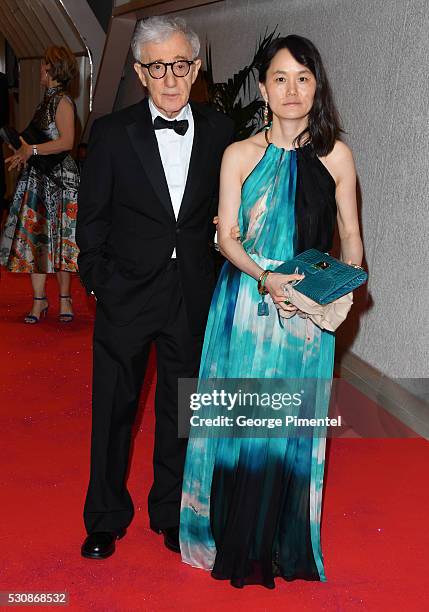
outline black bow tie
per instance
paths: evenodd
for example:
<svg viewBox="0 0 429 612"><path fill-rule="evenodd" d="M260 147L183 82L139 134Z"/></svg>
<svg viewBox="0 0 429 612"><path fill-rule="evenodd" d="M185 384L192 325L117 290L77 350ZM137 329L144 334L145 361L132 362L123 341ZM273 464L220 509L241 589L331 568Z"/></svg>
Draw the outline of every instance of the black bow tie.
<svg viewBox="0 0 429 612"><path fill-rule="evenodd" d="M189 124L188 120L175 120L169 121L165 119L160 116L157 116L154 121L154 130L163 129L172 129L178 134L182 136L185 135L186 131L188 130Z"/></svg>

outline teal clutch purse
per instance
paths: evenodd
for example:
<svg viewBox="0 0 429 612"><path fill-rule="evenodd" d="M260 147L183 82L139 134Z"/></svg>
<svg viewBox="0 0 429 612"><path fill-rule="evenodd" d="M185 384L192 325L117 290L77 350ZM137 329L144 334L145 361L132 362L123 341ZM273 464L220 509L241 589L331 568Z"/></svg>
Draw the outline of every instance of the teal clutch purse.
<svg viewBox="0 0 429 612"><path fill-rule="evenodd" d="M285 262L272 271L279 273L288 274L300 273L306 277L294 283L294 289L322 305L326 305L356 289L367 281L368 275L362 267L346 264L331 256L316 249L310 249L301 253L292 259Z"/></svg>

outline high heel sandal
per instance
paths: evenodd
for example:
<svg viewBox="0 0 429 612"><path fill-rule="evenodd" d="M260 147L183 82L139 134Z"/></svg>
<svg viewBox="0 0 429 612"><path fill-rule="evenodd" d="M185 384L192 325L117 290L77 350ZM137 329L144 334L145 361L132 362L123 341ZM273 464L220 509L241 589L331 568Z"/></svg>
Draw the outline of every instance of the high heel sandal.
<svg viewBox="0 0 429 612"><path fill-rule="evenodd" d="M62 323L68 323L72 322L74 317L74 313L60 313L58 317L59 321ZM72 299L70 295L59 295L60 300L61 299L68 299L70 304L72 304Z"/></svg>
<svg viewBox="0 0 429 612"><path fill-rule="evenodd" d="M41 317L46 317L48 312L49 304L47 304L47 306L41 310L39 316L37 316L33 314L27 314L24 319L24 323L30 324L34 324L38 323ZM39 301L43 300L47 301L47 297L45 296L43 297L33 297L33 300L39 300Z"/></svg>

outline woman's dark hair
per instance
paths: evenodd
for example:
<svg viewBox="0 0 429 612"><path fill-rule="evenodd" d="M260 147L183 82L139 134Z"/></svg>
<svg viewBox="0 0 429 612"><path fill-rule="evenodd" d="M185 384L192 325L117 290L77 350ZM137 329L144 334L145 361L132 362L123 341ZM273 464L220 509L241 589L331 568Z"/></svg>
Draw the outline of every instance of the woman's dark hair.
<svg viewBox="0 0 429 612"><path fill-rule="evenodd" d="M287 48L297 62L307 67L312 73L316 80L316 90L313 105L308 116L308 127L298 135L294 142L294 146L301 146L304 136L308 135L317 156L324 156L331 152L337 139L343 131L333 97L330 85L325 71L319 51L311 41L298 35L291 35L284 37L280 37L272 41L263 52L258 65L259 77L259 82L265 83L268 69L277 52Z"/></svg>
<svg viewBox="0 0 429 612"><path fill-rule="evenodd" d="M50 67L47 71L53 80L55 80L65 87L67 86L77 73L77 64L75 56L73 54L68 48L60 46L52 46L45 50L44 59L45 63L50 65Z"/></svg>

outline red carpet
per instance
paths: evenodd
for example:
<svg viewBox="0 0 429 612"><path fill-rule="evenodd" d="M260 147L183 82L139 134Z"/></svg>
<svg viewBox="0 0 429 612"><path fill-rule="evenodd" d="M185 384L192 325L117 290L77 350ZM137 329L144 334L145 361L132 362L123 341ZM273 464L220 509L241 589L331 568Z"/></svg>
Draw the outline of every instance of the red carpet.
<svg viewBox="0 0 429 612"><path fill-rule="evenodd" d="M275 591L250 586L240 591L180 562L179 556L165 549L160 538L148 529L146 499L151 477L153 418L153 380L146 380L141 419L133 453L129 486L136 507L136 517L113 557L102 562L81 559L79 546L85 534L81 517L88 474L90 430L90 374L93 309L74 278L74 304L78 319L69 326L57 323L58 300L55 279L50 277L47 291L52 308L46 321L34 326L23 325L22 318L30 304L30 286L28 276L3 272L0 287L1 390L0 401L2 518L0 540L0 591L68 591L70 598L69 610L125 611L190 610L266 610L311 611L388 610L425 611L429 609L428 580L429 443L421 439L397 440L334 439L330 446L322 534L328 583L278 582Z"/></svg>

